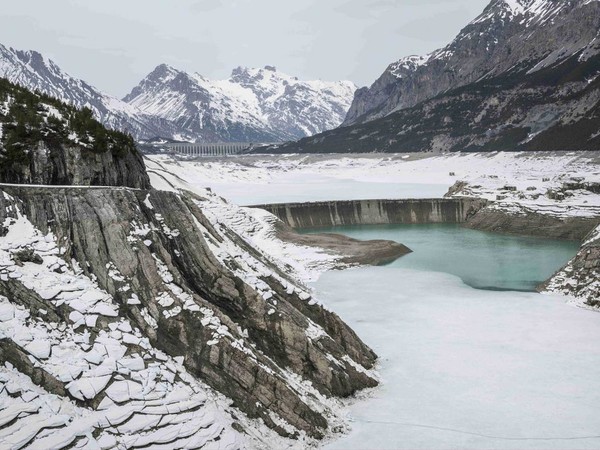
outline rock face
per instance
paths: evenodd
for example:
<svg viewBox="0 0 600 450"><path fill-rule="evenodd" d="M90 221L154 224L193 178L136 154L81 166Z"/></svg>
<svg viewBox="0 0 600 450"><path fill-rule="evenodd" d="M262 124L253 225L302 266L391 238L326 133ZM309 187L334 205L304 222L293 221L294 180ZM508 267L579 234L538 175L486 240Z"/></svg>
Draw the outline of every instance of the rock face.
<svg viewBox="0 0 600 450"><path fill-rule="evenodd" d="M76 188L10 187L0 199L0 219L4 224L2 275L0 293L34 312L42 309L77 335L89 335L85 348L94 347L102 342L99 337L124 317L135 332L122 343L130 351L139 347L141 340L172 358L180 358L186 372L234 400L235 405L252 417L258 417L282 434L291 435L301 432L319 438L327 431L328 423L323 399L333 396L348 396L360 389L378 384L366 371L373 366L375 355L337 316L310 300L310 296L267 259L222 225L211 223L202 212L203 198L169 192L103 188L92 189ZM119 371L104 368L101 385L94 384L91 393L82 393L89 408L97 410L107 396L116 401L110 387L119 380ZM35 357L37 367L47 372L40 380L60 378L63 372L47 363L47 354L60 354L53 345L38 354L13 337L17 350ZM102 302L84 289L72 290L60 276L67 272L81 282L94 285L104 293ZM44 262L23 262L15 254L28 248ZM13 237L24 227L41 238L25 240ZM77 399L81 385L72 382L62 387ZM15 357L9 361L24 374L29 370Z"/></svg>
<svg viewBox="0 0 600 450"><path fill-rule="evenodd" d="M572 297L580 305L597 309L600 308L600 226L590 232L586 237L577 255L562 269L553 276L550 280L540 287L541 291L555 292Z"/></svg>
<svg viewBox="0 0 600 450"><path fill-rule="evenodd" d="M29 167L24 166L23 171L13 176L2 176L2 182L53 185L123 186L149 189L149 181L144 169L144 163L141 155L133 146L125 155L120 156L111 152L97 153L78 145L62 145L55 147L49 147L42 141L36 146L29 149L30 162Z"/></svg>
<svg viewBox="0 0 600 450"><path fill-rule="evenodd" d="M35 51L20 51L0 45L0 76L29 89L38 91L61 100L78 108L89 107L95 118L111 129L129 132L137 140L153 140L157 138L203 142L276 142L304 137L336 127L342 122L351 103L356 86L350 82L301 81L294 77L278 72L271 65L262 69L236 68L229 79L213 81L196 74L188 74L163 64L152 72L122 100L105 93L63 71L57 64Z"/></svg>
<svg viewBox="0 0 600 450"><path fill-rule="evenodd" d="M275 142L297 139L337 127L342 121L348 109L356 87L350 82L301 81L296 78L277 71L269 65L262 69L236 68L227 80L210 80L198 74L190 74L163 64L157 67L132 90L123 100L148 114L162 118L176 124L184 135L198 141L237 142Z"/></svg>
<svg viewBox="0 0 600 450"><path fill-rule="evenodd" d="M18 86L2 80L0 84L0 99L4 100L0 107L0 182L53 185L124 186L149 189L150 184L142 158L130 136L114 131L108 130L92 118L90 111L81 111L50 97L34 94Z"/></svg>
<svg viewBox="0 0 600 450"><path fill-rule="evenodd" d="M477 81L483 78L495 78L516 69L533 73L581 52L586 57L598 51L593 41L597 38L600 25L600 5L594 1L516 0L492 0L483 13L465 27L449 45L423 57L409 56L391 64L382 75L370 88L363 88L358 91L343 125L350 125L383 117L394 111L411 107L450 89L454 89Z"/></svg>
<svg viewBox="0 0 600 450"><path fill-rule="evenodd" d="M600 42L597 37L600 26L600 2L556 2L548 0L522 0L511 2L494 0L480 17L466 27L449 46L423 59L412 58L393 64L370 90L359 90L343 127L268 150L287 153L354 152L372 152L546 150L592 150L600 148L599 118L600 80L597 76L600 65Z"/></svg>
<svg viewBox="0 0 600 450"><path fill-rule="evenodd" d="M465 226L484 231L560 239L583 240L590 231L600 224L600 217L582 217L578 216L564 217L557 217L550 214L537 212L522 206L511 205L511 207L506 209L501 205L492 204L480 210L468 220Z"/></svg>

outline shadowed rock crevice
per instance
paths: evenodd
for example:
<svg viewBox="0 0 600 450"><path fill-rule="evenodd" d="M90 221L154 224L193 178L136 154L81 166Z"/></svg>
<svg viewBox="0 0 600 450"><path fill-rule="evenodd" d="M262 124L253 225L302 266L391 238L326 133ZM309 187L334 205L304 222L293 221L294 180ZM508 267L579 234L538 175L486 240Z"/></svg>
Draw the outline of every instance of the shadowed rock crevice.
<svg viewBox="0 0 600 450"><path fill-rule="evenodd" d="M65 388L64 384L43 369L35 366L28 357L28 355L16 344L11 339L0 339L0 361L4 363L7 362L11 364L22 373L30 377L33 383L43 388L50 393L62 396L67 396L68 392Z"/></svg>

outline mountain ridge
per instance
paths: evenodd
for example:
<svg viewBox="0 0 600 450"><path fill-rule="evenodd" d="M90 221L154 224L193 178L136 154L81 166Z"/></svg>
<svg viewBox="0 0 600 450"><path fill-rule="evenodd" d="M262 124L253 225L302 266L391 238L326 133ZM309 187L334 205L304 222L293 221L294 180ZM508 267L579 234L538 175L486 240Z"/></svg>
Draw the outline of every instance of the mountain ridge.
<svg viewBox="0 0 600 450"><path fill-rule="evenodd" d="M0 76L22 86L57 98L78 108L88 107L97 119L110 128L130 133L139 141L148 141L160 138L179 141L202 142L277 142L304 137L338 126L343 120L352 100L356 86L349 81L326 82L317 80L303 81L277 71L273 66L257 69L239 67L233 70L231 77L225 80L210 80L197 73L191 74L161 63L121 100L103 92L82 80L70 75L50 59L35 51L20 51L0 44Z"/></svg>
<svg viewBox="0 0 600 450"><path fill-rule="evenodd" d="M174 122L191 134L205 135L225 141L279 141L295 139L336 127L342 122L356 87L353 83L347 81L327 82L318 80L304 81L278 71L272 66L257 68L236 67L229 78L222 80L211 80L198 73L189 73L162 63L148 74L123 100L145 112Z"/></svg>
<svg viewBox="0 0 600 450"><path fill-rule="evenodd" d="M103 92L82 80L70 75L53 61L38 52L17 50L0 44L0 76L29 89L37 90L80 108L89 108L97 119L109 128L130 133L140 142L161 138L178 141L201 142L277 142L304 137L338 126L343 120L352 100L356 86L348 81L327 82L318 80L306 81L278 72L272 65L261 69L239 67L233 70L231 77L225 80L210 80L197 73L191 74L161 63L121 100Z"/></svg>
<svg viewBox="0 0 600 450"><path fill-rule="evenodd" d="M546 0L525 0L519 1L493 0L477 18L464 28L449 45L425 57L407 57L393 63L371 87L358 90L345 122L340 128L290 143L258 150L294 153L367 152L413 152L547 150L598 150L600 146L598 130L600 126L600 2L596 0L573 2L561 2Z"/></svg>
<svg viewBox="0 0 600 450"><path fill-rule="evenodd" d="M413 56L405 57L389 65L382 75L369 87L358 90L342 126L362 123L385 116L396 111L414 106L441 93L476 81L485 77L492 78L517 66L527 66L531 70L538 70L573 53L589 43L598 36L599 17L597 0L567 2L548 0L493 0L479 16L466 25L448 45L427 55L419 57ZM570 21L571 27L559 27L561 21ZM584 20L582 24L568 17L578 17Z"/></svg>

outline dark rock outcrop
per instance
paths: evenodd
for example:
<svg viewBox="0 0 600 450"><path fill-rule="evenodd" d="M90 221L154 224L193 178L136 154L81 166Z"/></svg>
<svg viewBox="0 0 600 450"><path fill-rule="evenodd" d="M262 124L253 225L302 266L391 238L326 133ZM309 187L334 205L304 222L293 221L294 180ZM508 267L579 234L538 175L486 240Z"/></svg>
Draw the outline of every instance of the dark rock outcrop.
<svg viewBox="0 0 600 450"><path fill-rule="evenodd" d="M94 119L89 109L80 110L48 96L32 92L0 78L0 98L5 102L0 109L0 182L7 183L53 185L118 186L148 189L150 184L143 159L130 135L107 129Z"/></svg>
<svg viewBox="0 0 600 450"><path fill-rule="evenodd" d="M150 188L150 182L146 173L142 156L134 147L121 154L114 152L96 152L83 146L75 145L55 145L49 146L41 141L27 149L27 163L19 165L13 165L0 176L0 182L9 183L44 185L118 186L123 186L146 189Z"/></svg>
<svg viewBox="0 0 600 450"><path fill-rule="evenodd" d="M485 231L530 236L535 236L558 239L583 240L588 233L600 223L600 217L590 217L568 216L561 217L534 211L522 206L515 210L516 206L506 209L495 204L481 209L465 223L466 227Z"/></svg>
<svg viewBox="0 0 600 450"><path fill-rule="evenodd" d="M540 291L556 292L574 298L579 302L585 306L595 308L600 308L600 228L595 228L586 237L581 247L576 256L544 284L539 287Z"/></svg>

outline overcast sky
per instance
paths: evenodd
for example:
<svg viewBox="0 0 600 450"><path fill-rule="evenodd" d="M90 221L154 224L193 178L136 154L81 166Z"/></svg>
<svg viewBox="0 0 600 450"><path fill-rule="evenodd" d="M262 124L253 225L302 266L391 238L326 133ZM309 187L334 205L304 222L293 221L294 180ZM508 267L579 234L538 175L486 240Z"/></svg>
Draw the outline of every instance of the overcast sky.
<svg viewBox="0 0 600 450"><path fill-rule="evenodd" d="M2 3L0 42L18 49L35 49L48 56L72 75L81 78L112 95L123 96L157 65L164 62L184 70L200 73L209 78L227 78L235 66L261 67L268 64L302 79L351 80L360 86L369 85L380 75L388 64L406 55L423 54L445 45L460 29L481 12L490 0L165 0L21 0Z"/></svg>

